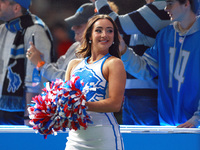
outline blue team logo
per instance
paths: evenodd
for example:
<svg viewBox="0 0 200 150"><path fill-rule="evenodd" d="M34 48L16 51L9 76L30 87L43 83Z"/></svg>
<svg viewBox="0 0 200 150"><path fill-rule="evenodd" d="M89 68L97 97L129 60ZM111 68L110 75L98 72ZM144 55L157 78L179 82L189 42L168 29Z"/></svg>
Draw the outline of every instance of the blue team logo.
<svg viewBox="0 0 200 150"><path fill-rule="evenodd" d="M9 84L7 90L9 92L15 93L19 88L22 82L20 77L19 74L17 74L12 71L12 67L16 65L16 60L14 63L8 66L8 72L7 77L9 80Z"/></svg>
<svg viewBox="0 0 200 150"><path fill-rule="evenodd" d="M84 83L83 91L86 91L86 97L87 101L100 101L98 100L104 98L104 85L102 85L102 80L93 70L86 67L84 68L80 68L80 69L75 71L74 74L75 76L79 76L80 78Z"/></svg>

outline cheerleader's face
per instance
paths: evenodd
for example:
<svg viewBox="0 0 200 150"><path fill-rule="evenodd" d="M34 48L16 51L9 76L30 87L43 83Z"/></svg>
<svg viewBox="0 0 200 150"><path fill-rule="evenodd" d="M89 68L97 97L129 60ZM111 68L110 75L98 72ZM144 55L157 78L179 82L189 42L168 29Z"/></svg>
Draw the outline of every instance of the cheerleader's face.
<svg viewBox="0 0 200 150"><path fill-rule="evenodd" d="M110 46L113 44L114 38L114 28L112 23L107 19L100 19L94 23L92 31L91 39L92 43L92 47L106 51L108 51Z"/></svg>

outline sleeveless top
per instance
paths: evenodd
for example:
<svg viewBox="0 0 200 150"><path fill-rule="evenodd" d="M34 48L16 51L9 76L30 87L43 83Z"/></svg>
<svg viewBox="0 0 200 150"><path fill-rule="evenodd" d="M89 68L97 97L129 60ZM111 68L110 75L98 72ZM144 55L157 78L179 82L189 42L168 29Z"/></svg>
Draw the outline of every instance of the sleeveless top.
<svg viewBox="0 0 200 150"><path fill-rule="evenodd" d="M72 75L79 76L80 78L84 84L83 90L86 91L86 101L88 101L93 102L102 100L106 98L108 94L107 92L108 84L107 80L105 79L103 75L102 70L103 65L107 58L108 58L111 56L109 53L97 61L92 64L88 64L87 61L90 58L88 57L87 57L80 62L75 68L72 72L71 77ZM112 116L114 114L110 113L99 113L88 111L88 113L92 118L93 124L87 124L92 126L97 125L101 125L105 124L110 125L109 117L105 122L104 117L108 114ZM93 116L94 114L95 116L95 117Z"/></svg>
<svg viewBox="0 0 200 150"><path fill-rule="evenodd" d="M99 150L122 150L124 149L122 137L120 133L119 125L118 124L113 114L114 113L102 113L90 111L86 111L90 116L93 123L92 124L88 124L88 126L86 130L82 129L78 130L70 130L69 133L69 137L67 137L67 141L65 150L88 150L92 149ZM79 76L80 78L84 84L83 90L81 91L87 91L86 96L86 101L88 101L93 102L102 100L106 98L108 94L107 93L108 83L106 79L104 77L102 72L102 68L105 61L111 56L110 54L106 54L106 55L97 61L92 64L88 64L87 61L89 57L86 58L81 61L75 68L72 72L71 77L72 75Z"/></svg>

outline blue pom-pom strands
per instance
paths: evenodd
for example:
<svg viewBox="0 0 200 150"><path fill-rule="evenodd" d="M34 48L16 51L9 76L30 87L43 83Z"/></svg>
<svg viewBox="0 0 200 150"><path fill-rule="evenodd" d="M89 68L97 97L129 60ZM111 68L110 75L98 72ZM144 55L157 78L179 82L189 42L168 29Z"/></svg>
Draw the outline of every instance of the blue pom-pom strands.
<svg viewBox="0 0 200 150"><path fill-rule="evenodd" d="M41 134L43 134L46 139L48 134L54 134L58 131L65 131L66 129L67 128L77 130L82 128L86 129L88 123L92 123L90 116L87 114L86 109L87 109L85 105L86 100L85 95L82 91L82 88L84 83L82 83L79 77L77 77L73 76L70 81L66 81L64 82L63 80L59 79L51 83L45 83L45 87L40 95L36 96L33 98L34 106L29 107L28 110L29 114L30 122L33 126L33 128Z"/></svg>

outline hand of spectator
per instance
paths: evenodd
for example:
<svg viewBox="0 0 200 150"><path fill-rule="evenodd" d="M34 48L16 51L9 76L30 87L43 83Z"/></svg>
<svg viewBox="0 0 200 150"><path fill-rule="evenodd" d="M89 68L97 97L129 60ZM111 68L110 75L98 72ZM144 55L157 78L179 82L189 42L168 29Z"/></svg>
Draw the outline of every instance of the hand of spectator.
<svg viewBox="0 0 200 150"><path fill-rule="evenodd" d="M187 121L187 122L184 123L179 125L179 126L176 127L178 128L194 128L195 126L191 123Z"/></svg>
<svg viewBox="0 0 200 150"><path fill-rule="evenodd" d="M120 40L119 50L122 56L126 51L127 47L127 46L122 37L120 36L119 40Z"/></svg>
<svg viewBox="0 0 200 150"><path fill-rule="evenodd" d="M26 57L35 65L37 66L38 62L41 62L42 60L42 56L43 54L37 49L36 48L32 42L30 42L30 48L28 49L26 53Z"/></svg>

